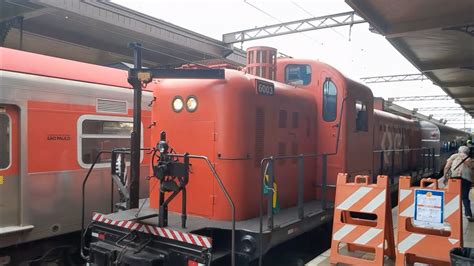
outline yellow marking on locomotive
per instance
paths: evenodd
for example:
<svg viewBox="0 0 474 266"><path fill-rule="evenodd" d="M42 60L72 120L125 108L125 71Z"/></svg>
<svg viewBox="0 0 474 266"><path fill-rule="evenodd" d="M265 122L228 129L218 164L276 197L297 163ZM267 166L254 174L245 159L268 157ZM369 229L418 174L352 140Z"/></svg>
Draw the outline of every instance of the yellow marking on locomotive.
<svg viewBox="0 0 474 266"><path fill-rule="evenodd" d="M3 185L4 183L4 176L0 176L0 185Z"/></svg>

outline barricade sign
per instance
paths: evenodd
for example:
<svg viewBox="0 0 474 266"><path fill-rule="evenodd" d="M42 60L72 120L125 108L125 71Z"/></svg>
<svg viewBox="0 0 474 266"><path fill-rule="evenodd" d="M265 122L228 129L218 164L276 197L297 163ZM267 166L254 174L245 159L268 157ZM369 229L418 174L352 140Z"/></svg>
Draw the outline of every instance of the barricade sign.
<svg viewBox="0 0 474 266"><path fill-rule="evenodd" d="M390 207L390 190L387 176L377 176L377 184L369 184L369 176L356 176L353 182L348 182L348 174L338 174L336 189L336 194L333 223L333 234L331 244L330 263L341 263L355 265L383 265L385 255L395 258L392 217ZM356 250L373 253L368 256L360 257L351 256L350 251L358 251ZM345 243L348 252L344 252L343 247Z"/></svg>
<svg viewBox="0 0 474 266"><path fill-rule="evenodd" d="M450 250L454 248L462 246L462 229L461 202L460 198L461 188L461 180L449 179L447 187L443 189L438 189L437 179L421 179L419 187L411 186L411 181L409 176L402 176L399 180L398 224L398 237L396 253L396 265L411 265L415 262L425 263L437 265L450 265Z"/></svg>
<svg viewBox="0 0 474 266"><path fill-rule="evenodd" d="M442 229L444 226L444 191L431 190L423 189L416 189L414 201L415 201L414 212L414 225L420 227L427 228Z"/></svg>

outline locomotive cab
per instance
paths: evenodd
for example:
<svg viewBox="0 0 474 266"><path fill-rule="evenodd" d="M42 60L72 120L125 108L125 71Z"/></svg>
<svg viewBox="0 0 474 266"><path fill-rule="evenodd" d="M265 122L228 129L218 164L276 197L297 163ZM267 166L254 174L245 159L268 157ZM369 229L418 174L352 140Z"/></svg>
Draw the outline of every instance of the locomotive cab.
<svg viewBox="0 0 474 266"><path fill-rule="evenodd" d="M287 58L282 58L277 61L277 80L310 92L316 100L317 107L317 132L318 153L328 155L327 175L330 183L335 185L337 173L343 172L351 175L364 174L372 175L372 171L373 105L373 96L369 88L347 78L335 69L321 62L312 60L303 60ZM323 167L320 161L318 169ZM355 146L354 140L358 140Z"/></svg>

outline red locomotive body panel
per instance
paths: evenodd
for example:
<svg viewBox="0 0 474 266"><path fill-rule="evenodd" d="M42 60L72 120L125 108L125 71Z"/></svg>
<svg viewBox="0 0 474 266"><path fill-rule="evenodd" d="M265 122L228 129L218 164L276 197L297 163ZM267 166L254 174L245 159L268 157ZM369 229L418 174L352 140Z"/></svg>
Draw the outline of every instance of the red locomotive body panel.
<svg viewBox="0 0 474 266"><path fill-rule="evenodd" d="M158 122L152 133L152 143L157 143L160 131L165 129L171 147L178 153L188 153L207 156L214 164L236 206L236 220L242 220L257 216L259 208L261 183L260 162L263 157L274 155L286 155L309 154L316 152L316 126L315 121L316 105L312 95L299 88L265 80L274 86L274 93L268 91L257 94L256 77L233 70L226 70L226 80L160 80L155 92L157 99L152 111L152 120ZM222 192L204 162L192 160L190 181L187 187L188 197L188 211L193 214L219 220L231 220L230 208ZM294 205L297 199L297 160L276 161L275 168L279 200L282 208ZM185 101L190 95L198 99L198 106L196 112L189 112L184 108L178 114L173 110L171 104L174 98L179 96ZM315 190L314 186L315 170L314 166L305 168L305 200L315 199ZM157 181L153 180L150 193L150 207L158 208L158 190ZM180 211L180 200L174 200L171 205L171 210Z"/></svg>

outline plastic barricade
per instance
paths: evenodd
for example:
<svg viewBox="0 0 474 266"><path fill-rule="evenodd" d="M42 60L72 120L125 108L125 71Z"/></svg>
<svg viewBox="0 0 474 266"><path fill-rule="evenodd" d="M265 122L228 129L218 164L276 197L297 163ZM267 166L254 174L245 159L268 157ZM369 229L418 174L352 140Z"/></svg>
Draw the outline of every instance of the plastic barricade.
<svg viewBox="0 0 474 266"><path fill-rule="evenodd" d="M387 176L377 176L377 184L369 184L369 176L356 176L353 182L348 182L348 178L347 174L338 174L337 181L333 225L333 233L331 245L330 263L341 263L353 265L383 265L384 261L386 255L393 258L395 257L392 217L390 207L390 192L388 178ZM351 256L350 252L345 255L341 248L345 244L347 247L348 251L357 251L371 252L373 259Z"/></svg>
<svg viewBox="0 0 474 266"><path fill-rule="evenodd" d="M438 189L437 179L421 179L419 188L411 185L409 176L402 176L399 180L398 225L398 229L396 265L411 265L416 262L438 265L450 265L450 251L454 248L462 246L462 240L461 189L461 180L449 179L446 189ZM414 219L415 211L418 212L416 219L419 220L426 216L428 220L440 217L440 226L433 227L432 225L416 224ZM437 195L440 199L435 201L428 199ZM438 200L442 200L441 205ZM420 217L420 212L424 215ZM414 198L417 197L416 203Z"/></svg>

